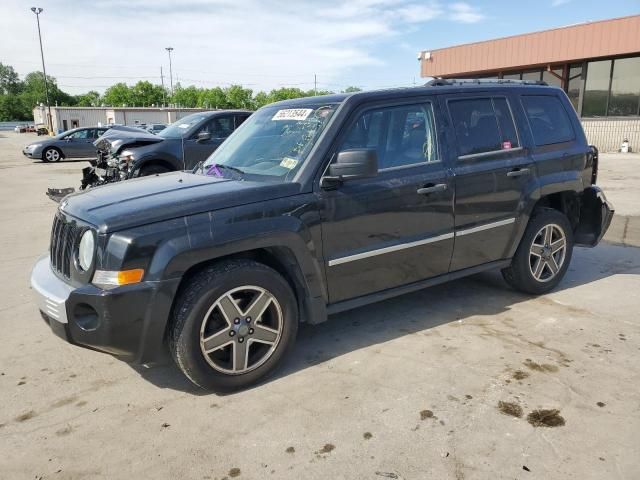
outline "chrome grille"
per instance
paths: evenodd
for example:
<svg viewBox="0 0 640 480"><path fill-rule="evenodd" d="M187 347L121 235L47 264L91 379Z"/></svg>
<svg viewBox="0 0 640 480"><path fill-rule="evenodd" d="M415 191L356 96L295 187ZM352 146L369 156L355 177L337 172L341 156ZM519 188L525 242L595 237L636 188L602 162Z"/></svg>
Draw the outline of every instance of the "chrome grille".
<svg viewBox="0 0 640 480"><path fill-rule="evenodd" d="M52 228L50 246L50 257L51 265L54 270L69 280L70 274L72 257L81 229L74 221L68 220L65 216L58 212L55 217Z"/></svg>

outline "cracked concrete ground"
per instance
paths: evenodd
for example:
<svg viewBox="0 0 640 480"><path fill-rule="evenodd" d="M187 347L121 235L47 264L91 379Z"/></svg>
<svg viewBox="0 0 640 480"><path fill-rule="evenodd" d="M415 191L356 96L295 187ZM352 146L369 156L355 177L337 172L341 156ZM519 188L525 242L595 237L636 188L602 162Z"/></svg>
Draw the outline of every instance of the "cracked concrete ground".
<svg viewBox="0 0 640 480"><path fill-rule="evenodd" d="M53 336L35 309L28 283L31 265L47 248L54 204L42 194L48 186L76 186L84 162L41 164L22 158L19 148L35 136L1 132L0 137L0 185L4 200L0 206L0 318L3 346L0 350L0 479L156 478L213 479L328 479L528 479L640 479L640 367L640 248L603 244L594 249L576 249L568 275L556 291L537 299L508 290L498 273L486 273L338 315L323 325L301 328L295 350L278 375L256 388L227 396L207 395L193 389L170 363L149 369L135 369L104 354L74 347ZM603 155L601 182L623 218L637 219L640 198L634 181L623 172L637 172L640 156ZM607 238L630 246L640 239L627 229L627 239L616 230Z"/></svg>

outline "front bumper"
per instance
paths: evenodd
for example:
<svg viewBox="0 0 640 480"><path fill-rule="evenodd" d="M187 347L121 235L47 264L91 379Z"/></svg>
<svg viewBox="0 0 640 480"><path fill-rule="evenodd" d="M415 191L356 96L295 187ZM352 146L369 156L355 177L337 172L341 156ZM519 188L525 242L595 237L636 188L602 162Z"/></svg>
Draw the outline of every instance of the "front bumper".
<svg viewBox="0 0 640 480"><path fill-rule="evenodd" d="M25 148L22 151L23 155L31 159L41 159L41 151L37 150L30 151Z"/></svg>
<svg viewBox="0 0 640 480"><path fill-rule="evenodd" d="M31 284L36 296L38 307L43 317L55 334L72 344L109 353L127 362L141 364L152 362L159 357L163 349L164 334L173 298L178 287L179 279L156 282L142 282L138 284L119 287L112 290L103 290L93 285L86 285L76 289L62 280L52 272L48 255L40 258L34 267L31 277Z"/></svg>

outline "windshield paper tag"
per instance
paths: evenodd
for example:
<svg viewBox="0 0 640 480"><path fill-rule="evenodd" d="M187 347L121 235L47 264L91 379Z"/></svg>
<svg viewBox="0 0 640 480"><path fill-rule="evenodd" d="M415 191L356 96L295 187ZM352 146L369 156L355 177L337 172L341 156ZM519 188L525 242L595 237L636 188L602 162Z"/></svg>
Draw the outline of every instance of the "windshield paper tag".
<svg viewBox="0 0 640 480"><path fill-rule="evenodd" d="M280 166L288 169L291 170L298 164L298 160L295 159L290 157L284 157L282 161L280 162Z"/></svg>
<svg viewBox="0 0 640 480"><path fill-rule="evenodd" d="M275 121L284 120L290 120L301 121L306 119L311 113L314 109L284 109L278 111L271 119Z"/></svg>

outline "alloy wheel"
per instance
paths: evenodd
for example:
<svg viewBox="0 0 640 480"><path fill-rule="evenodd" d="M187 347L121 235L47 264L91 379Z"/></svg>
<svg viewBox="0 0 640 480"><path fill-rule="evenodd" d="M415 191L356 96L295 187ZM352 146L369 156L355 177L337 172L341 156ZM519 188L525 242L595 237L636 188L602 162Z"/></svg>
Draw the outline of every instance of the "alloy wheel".
<svg viewBox="0 0 640 480"><path fill-rule="evenodd" d="M262 287L254 286L243 286L231 290L219 297L208 310L203 319L200 331L200 345L203 356L211 367L222 373L236 375L246 373L259 367L269 359L277 348L281 337L283 325L283 316L281 307L274 295Z"/></svg>
<svg viewBox="0 0 640 480"><path fill-rule="evenodd" d="M50 149L46 151L45 156L46 160L50 162L55 162L59 161L60 157L60 155L58 151L54 149Z"/></svg>
<svg viewBox="0 0 640 480"><path fill-rule="evenodd" d="M541 228L535 236L530 249L529 258L529 265L531 273L536 280L540 282L547 282L552 280L563 267L566 256L567 239L563 230L558 224L548 224Z"/></svg>

